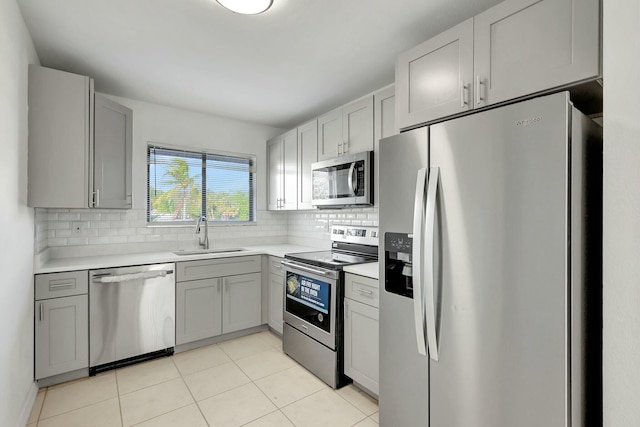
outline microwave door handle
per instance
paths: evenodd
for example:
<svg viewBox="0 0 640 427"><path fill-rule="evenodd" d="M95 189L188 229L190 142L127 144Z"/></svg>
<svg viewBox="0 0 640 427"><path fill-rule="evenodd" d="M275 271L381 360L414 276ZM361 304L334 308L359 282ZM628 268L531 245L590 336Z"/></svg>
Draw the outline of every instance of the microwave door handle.
<svg viewBox="0 0 640 427"><path fill-rule="evenodd" d="M348 185L350 192L353 196L356 196L356 193L357 187L354 186L354 175L356 163L354 161L351 165L349 169L348 180Z"/></svg>

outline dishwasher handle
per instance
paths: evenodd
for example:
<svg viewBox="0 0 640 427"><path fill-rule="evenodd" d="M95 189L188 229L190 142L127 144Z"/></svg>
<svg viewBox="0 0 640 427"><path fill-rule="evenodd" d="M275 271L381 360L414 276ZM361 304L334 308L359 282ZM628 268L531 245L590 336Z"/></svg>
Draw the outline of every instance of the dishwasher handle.
<svg viewBox="0 0 640 427"><path fill-rule="evenodd" d="M104 275L100 276L96 275L93 279L94 283L119 283L137 280L142 279L151 279L159 277L165 277L169 274L173 274L173 270L155 270L151 271L132 273L121 275Z"/></svg>

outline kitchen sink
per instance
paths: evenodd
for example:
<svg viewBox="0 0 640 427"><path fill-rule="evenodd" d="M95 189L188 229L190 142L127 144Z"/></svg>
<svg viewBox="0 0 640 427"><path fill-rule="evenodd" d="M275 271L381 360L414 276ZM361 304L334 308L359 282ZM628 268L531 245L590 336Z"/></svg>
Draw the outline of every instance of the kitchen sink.
<svg viewBox="0 0 640 427"><path fill-rule="evenodd" d="M204 249L182 250L172 252L177 255L192 255L207 254L224 253L228 253L245 251L247 249L239 248L213 248L209 249Z"/></svg>

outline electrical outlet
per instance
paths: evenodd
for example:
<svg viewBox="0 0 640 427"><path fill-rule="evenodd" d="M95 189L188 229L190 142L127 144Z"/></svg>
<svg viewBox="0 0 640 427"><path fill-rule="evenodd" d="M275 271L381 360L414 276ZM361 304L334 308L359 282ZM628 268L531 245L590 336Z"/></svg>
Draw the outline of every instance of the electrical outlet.
<svg viewBox="0 0 640 427"><path fill-rule="evenodd" d="M83 227L83 223L81 222L74 222L73 221L72 226L73 233L78 234L80 234L82 231Z"/></svg>

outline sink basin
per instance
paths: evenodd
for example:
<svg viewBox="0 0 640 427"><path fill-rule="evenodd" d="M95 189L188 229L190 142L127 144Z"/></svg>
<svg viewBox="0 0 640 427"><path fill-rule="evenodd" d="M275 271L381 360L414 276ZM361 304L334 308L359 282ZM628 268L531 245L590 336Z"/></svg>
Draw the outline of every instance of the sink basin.
<svg viewBox="0 0 640 427"><path fill-rule="evenodd" d="M223 253L240 252L246 250L241 248L213 248L209 249L204 249L182 250L172 252L177 255L191 255L206 254Z"/></svg>

